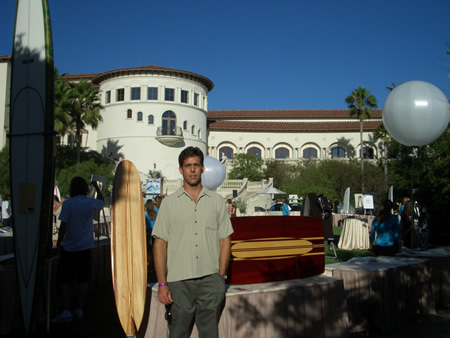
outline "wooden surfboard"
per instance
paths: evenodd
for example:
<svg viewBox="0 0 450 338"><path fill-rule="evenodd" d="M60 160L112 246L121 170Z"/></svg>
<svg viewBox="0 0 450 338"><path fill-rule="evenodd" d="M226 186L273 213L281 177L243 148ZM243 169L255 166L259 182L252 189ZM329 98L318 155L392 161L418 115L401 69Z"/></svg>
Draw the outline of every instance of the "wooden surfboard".
<svg viewBox="0 0 450 338"><path fill-rule="evenodd" d="M234 230L232 236L231 253L232 257L227 275L227 284L247 284L268 282L302 278L323 273L325 264L324 240L321 220L312 217L294 216L287 217L279 216L255 216L251 217L232 217L231 219Z"/></svg>
<svg viewBox="0 0 450 338"><path fill-rule="evenodd" d="M127 336L135 336L141 325L145 307L147 280L147 251L144 206L142 191L138 173L134 165L130 161L124 160L117 167L114 179L111 226L112 277L117 311L122 326Z"/></svg>
<svg viewBox="0 0 450 338"><path fill-rule="evenodd" d="M17 275L25 330L27 335L37 313L36 304L43 291L45 263L45 259L50 239L54 178L54 78L53 53L49 12L47 0L21 0L17 2L12 61L10 131L11 201Z"/></svg>

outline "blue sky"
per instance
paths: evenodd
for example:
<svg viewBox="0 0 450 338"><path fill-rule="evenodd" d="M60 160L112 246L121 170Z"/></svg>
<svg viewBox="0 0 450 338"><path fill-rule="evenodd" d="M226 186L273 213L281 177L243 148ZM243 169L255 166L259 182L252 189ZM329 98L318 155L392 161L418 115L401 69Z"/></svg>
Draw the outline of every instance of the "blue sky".
<svg viewBox="0 0 450 338"><path fill-rule="evenodd" d="M450 81L449 76L450 56L445 53L450 40L450 0L309 0L183 0L162 1L146 0L75 0L49 0L53 34L55 63L61 73L95 73L123 68L156 65L194 72L212 80L216 86L209 95L209 109L347 109L344 98L362 84L378 99L378 107L382 108L388 94L387 86L413 80L427 81L438 87L450 98ZM11 55L16 0L0 0L0 55Z"/></svg>

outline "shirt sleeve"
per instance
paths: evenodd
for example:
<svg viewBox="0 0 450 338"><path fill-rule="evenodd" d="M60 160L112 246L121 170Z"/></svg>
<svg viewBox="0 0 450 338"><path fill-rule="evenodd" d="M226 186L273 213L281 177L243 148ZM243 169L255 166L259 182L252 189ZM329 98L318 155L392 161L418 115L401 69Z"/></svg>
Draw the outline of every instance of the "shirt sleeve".
<svg viewBox="0 0 450 338"><path fill-rule="evenodd" d="M369 241L370 243L374 243L373 242L375 238L375 228L378 222L379 221L374 221L372 224L371 229Z"/></svg>
<svg viewBox="0 0 450 338"><path fill-rule="evenodd" d="M221 239L227 237L233 233L234 232L228 212L226 206L222 202L218 204L222 207L219 208L219 239Z"/></svg>
<svg viewBox="0 0 450 338"><path fill-rule="evenodd" d="M95 200L95 207L93 207L97 210L99 210L103 209L104 205L104 201L99 199L95 199L94 202Z"/></svg>
<svg viewBox="0 0 450 338"><path fill-rule="evenodd" d="M61 207L61 211L59 216L59 220L63 222L68 223L69 217L69 203L63 203Z"/></svg>
<svg viewBox="0 0 450 338"><path fill-rule="evenodd" d="M397 215L392 217L393 226L393 230L394 244L399 243L401 239L400 238L400 231L401 229Z"/></svg>

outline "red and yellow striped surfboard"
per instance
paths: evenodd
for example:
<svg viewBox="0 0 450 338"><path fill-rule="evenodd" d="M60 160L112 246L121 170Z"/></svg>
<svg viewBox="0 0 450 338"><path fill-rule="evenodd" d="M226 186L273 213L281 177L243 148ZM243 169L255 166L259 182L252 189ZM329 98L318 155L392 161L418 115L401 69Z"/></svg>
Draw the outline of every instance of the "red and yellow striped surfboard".
<svg viewBox="0 0 450 338"><path fill-rule="evenodd" d="M234 230L232 237L231 253L232 257L228 273L227 284L247 284L268 282L302 278L323 273L325 263L324 240L321 220L317 218L298 216L285 217L279 216L256 216L252 217L235 217L231 219Z"/></svg>

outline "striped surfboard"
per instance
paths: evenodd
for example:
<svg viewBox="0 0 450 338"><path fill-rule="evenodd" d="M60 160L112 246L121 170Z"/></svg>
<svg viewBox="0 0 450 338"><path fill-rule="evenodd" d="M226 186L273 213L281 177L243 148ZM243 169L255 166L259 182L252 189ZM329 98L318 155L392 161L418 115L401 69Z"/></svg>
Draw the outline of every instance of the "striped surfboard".
<svg viewBox="0 0 450 338"><path fill-rule="evenodd" d="M320 219L311 217L295 216L284 217L280 216L254 216L250 217L231 217L234 232L231 236L231 260L227 276L227 284L251 284L287 280L307 277L323 273L325 264L325 250L322 224Z"/></svg>

